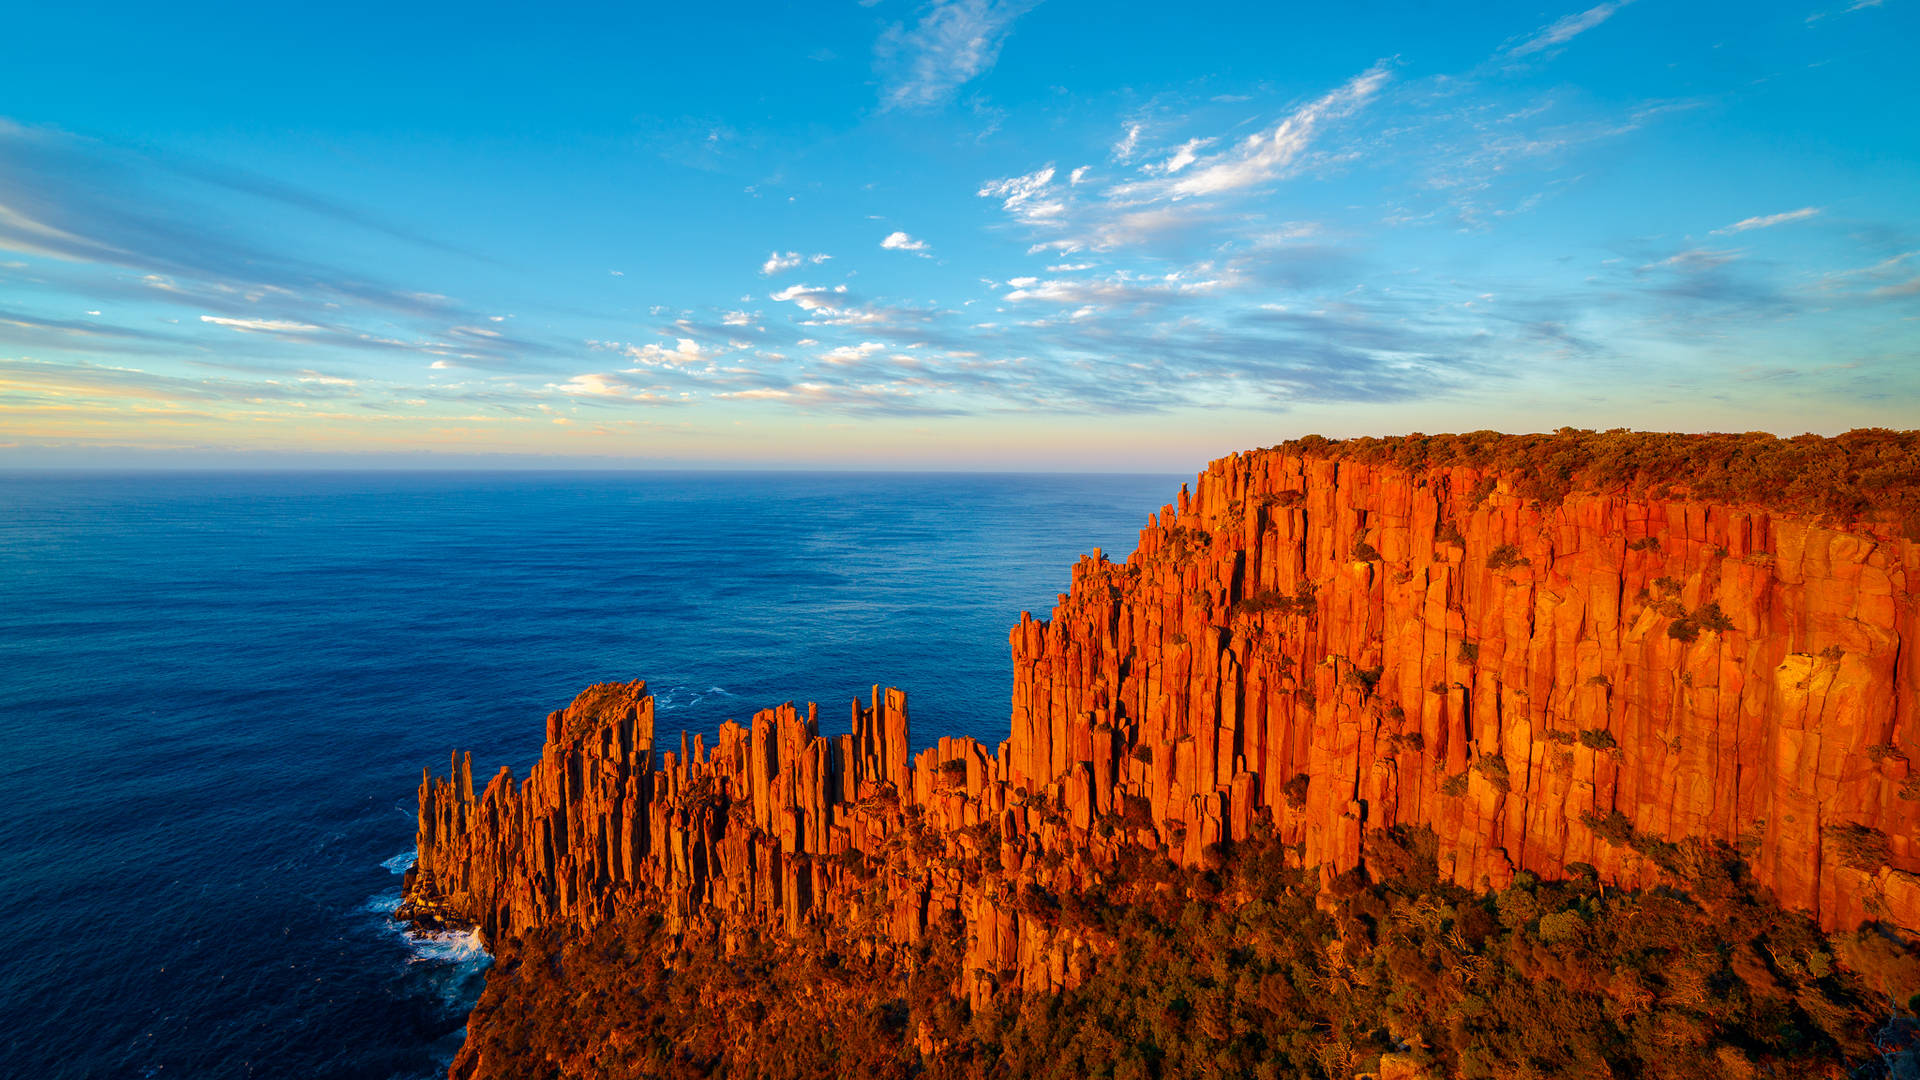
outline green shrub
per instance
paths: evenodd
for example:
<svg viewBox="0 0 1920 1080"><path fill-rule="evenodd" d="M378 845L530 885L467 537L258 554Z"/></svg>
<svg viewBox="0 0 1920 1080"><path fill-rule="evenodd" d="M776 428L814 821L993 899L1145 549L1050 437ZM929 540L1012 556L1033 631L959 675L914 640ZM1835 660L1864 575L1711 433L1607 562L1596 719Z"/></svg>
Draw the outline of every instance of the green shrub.
<svg viewBox="0 0 1920 1080"><path fill-rule="evenodd" d="M1579 741L1582 745L1595 750L1612 750L1617 748L1617 743L1613 735L1605 729L1585 729L1580 732L1578 736Z"/></svg>
<svg viewBox="0 0 1920 1080"><path fill-rule="evenodd" d="M1538 922L1538 934L1541 940L1550 944L1564 944L1578 940L1585 929L1585 921L1576 910L1569 909L1543 915Z"/></svg>
<svg viewBox="0 0 1920 1080"><path fill-rule="evenodd" d="M1486 564L1488 569L1497 571L1530 564L1530 560L1520 554L1520 549L1514 544L1503 544L1493 549L1487 557Z"/></svg>
<svg viewBox="0 0 1920 1080"><path fill-rule="evenodd" d="M1581 814L1581 821L1598 836L1607 842L1616 846L1629 846L1636 836L1631 821L1621 812L1615 809L1602 816L1591 811Z"/></svg>
<svg viewBox="0 0 1920 1080"><path fill-rule="evenodd" d="M1474 763L1474 769L1482 773L1497 790L1504 792L1511 791L1509 767L1504 758L1497 755L1482 753Z"/></svg>
<svg viewBox="0 0 1920 1080"><path fill-rule="evenodd" d="M1890 840L1883 831L1858 823L1843 823L1827 827L1824 831L1826 838L1832 842L1845 865L1868 872L1876 872L1891 859Z"/></svg>
<svg viewBox="0 0 1920 1080"><path fill-rule="evenodd" d="M1272 612L1282 615L1312 615L1316 610L1315 587L1310 583L1302 582L1291 595L1278 590L1267 590L1234 602L1229 609L1233 615Z"/></svg>
<svg viewBox="0 0 1920 1080"><path fill-rule="evenodd" d="M1282 793L1288 805L1297 810L1303 808L1306 804L1311 777L1303 772L1295 775L1282 786Z"/></svg>

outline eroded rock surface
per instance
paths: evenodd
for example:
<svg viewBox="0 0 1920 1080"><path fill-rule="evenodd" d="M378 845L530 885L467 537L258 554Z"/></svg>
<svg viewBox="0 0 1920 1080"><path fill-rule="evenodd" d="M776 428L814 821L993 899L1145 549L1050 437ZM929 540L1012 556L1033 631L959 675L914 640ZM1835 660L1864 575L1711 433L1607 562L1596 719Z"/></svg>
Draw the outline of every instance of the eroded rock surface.
<svg viewBox="0 0 1920 1080"><path fill-rule="evenodd" d="M468 758L456 757L450 780L421 780L418 866L407 882L411 910L472 921L494 941L540 925L594 926L637 904L662 912L677 933L715 937L820 931L873 955L914 945L934 927L961 926L966 945L959 992L979 1005L1009 987L1047 992L1075 982L1098 946L1058 931L1048 909L1064 894L1097 888L1125 847L1155 848L1197 866L1237 839L1271 831L1327 879L1364 862L1368 833L1401 824L1432 828L1450 878L1469 887L1504 887L1519 870L1557 878L1591 865L1604 882L1632 887L1663 881L1690 838L1738 846L1763 885L1831 930L1875 920L1920 930L1920 728L1920 546L1881 528L1684 499L1577 492L1553 504L1521 497L1511 478L1468 467L1412 469L1274 450L1222 458L1152 519L1125 565L1085 557L1048 621L1023 616L1010 635L1015 670L1009 738L994 748L950 737L911 755L906 694L880 687L850 710L850 734L822 737L815 709L783 705L665 748L643 683L596 685L549 719L543 756L523 782L503 770L476 796Z"/></svg>

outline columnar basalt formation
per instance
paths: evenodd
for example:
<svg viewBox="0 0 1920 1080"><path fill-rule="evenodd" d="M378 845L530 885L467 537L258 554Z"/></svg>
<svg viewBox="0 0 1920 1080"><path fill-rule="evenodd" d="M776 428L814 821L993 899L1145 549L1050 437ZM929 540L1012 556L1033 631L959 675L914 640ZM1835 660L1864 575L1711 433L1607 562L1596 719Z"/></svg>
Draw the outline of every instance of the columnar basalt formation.
<svg viewBox="0 0 1920 1080"><path fill-rule="evenodd" d="M1049 621L1023 616L1010 635L1015 669L1010 737L995 749L949 737L911 755L905 694L881 688L851 711L848 734L822 737L814 707L781 706L659 754L645 684L600 684L549 719L544 755L522 783L503 770L476 798L466 758L447 781L422 777L418 867L408 883L411 910L471 921L496 940L537 925L595 925L631 908L658 911L684 934L822 933L871 953L913 946L931 931L959 933L966 945L959 991L978 1003L1010 987L1044 991L1072 983L1101 944L1056 933L1053 898L1096 886L1128 845L1201 866L1232 842L1270 830L1328 879L1366 863L1369 834L1403 824L1433 829L1446 873L1466 886L1503 887L1522 869L1547 877L1587 871L1628 888L1665 881L1694 840L1736 846L1781 901L1839 929L1874 920L1920 929L1920 727L1920 546L1885 527L1619 489L1528 499L1509 474L1478 467L1409 468L1278 449L1220 459L1151 520L1124 566L1085 557Z"/></svg>

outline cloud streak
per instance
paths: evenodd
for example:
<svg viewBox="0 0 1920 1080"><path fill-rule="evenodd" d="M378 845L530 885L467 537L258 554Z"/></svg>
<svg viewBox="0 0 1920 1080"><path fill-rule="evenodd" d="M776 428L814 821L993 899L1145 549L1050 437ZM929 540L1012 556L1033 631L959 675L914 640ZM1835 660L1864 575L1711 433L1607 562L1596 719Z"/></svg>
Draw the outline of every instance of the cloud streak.
<svg viewBox="0 0 1920 1080"><path fill-rule="evenodd" d="M924 108L946 103L959 88L992 68L1016 20L1039 5L1040 0L935 0L911 29L897 23L882 34L876 45L876 67L883 76L882 110Z"/></svg>
<svg viewBox="0 0 1920 1080"><path fill-rule="evenodd" d="M1762 229L1813 218L1821 213L1820 207L1805 207L1796 210L1769 215L1749 217L1722 228L1713 230L1711 235L1729 235L1756 229Z"/></svg>
<svg viewBox="0 0 1920 1080"><path fill-rule="evenodd" d="M1631 0L1609 0L1577 13L1564 16L1517 43L1503 50L1504 55L1511 58L1524 57L1562 45L1579 35L1604 23Z"/></svg>

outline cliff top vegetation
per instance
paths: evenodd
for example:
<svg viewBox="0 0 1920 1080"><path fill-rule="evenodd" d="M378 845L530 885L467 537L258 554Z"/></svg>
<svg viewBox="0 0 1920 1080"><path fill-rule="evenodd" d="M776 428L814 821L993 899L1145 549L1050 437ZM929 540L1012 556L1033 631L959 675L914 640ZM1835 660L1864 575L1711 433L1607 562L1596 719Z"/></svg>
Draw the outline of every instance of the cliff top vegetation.
<svg viewBox="0 0 1920 1080"><path fill-rule="evenodd" d="M1508 477L1522 496L1556 504L1575 491L1615 491L1759 505L1769 510L1849 522L1890 524L1908 538L1920 539L1920 430L1858 429L1831 437L1808 434L1782 438L1764 432L1691 434L1563 428L1553 433L1512 435L1490 431L1335 440L1312 434L1269 449L1308 457L1393 465L1412 470L1469 466Z"/></svg>

